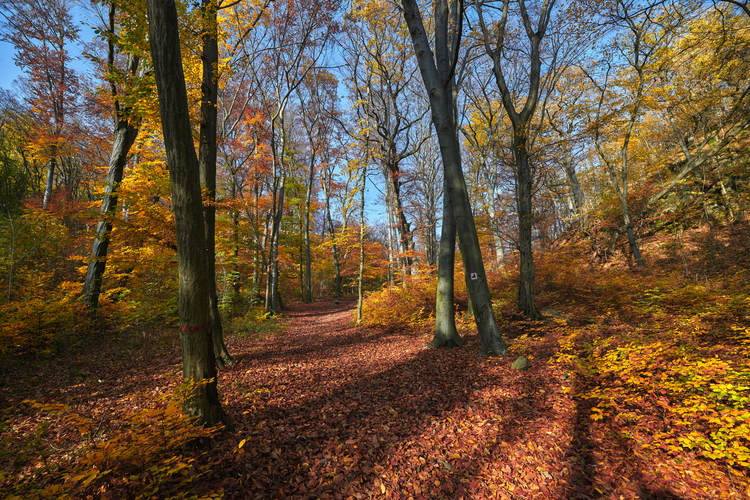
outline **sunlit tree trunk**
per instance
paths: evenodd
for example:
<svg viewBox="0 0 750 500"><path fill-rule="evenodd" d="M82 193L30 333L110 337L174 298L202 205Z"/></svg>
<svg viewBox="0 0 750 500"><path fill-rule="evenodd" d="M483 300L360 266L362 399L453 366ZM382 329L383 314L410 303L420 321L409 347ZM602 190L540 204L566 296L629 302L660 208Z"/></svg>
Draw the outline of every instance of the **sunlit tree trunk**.
<svg viewBox="0 0 750 500"><path fill-rule="evenodd" d="M341 296L341 279L338 249L336 244L334 242L331 246L332 250L332 255L335 275L334 282L334 294L337 299ZM326 218L328 229L331 239L335 239L335 232L330 205L330 194L327 182L323 182L323 186L325 201Z"/></svg>
<svg viewBox="0 0 750 500"><path fill-rule="evenodd" d="M404 17L410 32L422 76L430 101L433 121L437 134L442 156L447 189L445 196L449 196L453 209L463 263L467 289L472 300L475 320L481 342L481 353L486 355L495 354L505 354L506 349L495 319L476 229L461 164L460 147L458 139L453 92L454 77L463 24L463 2L459 0L438 0L434 2L435 55L433 55L416 0L404 0L402 4Z"/></svg>
<svg viewBox="0 0 750 500"><path fill-rule="evenodd" d="M457 332L455 321L454 292L454 270L456 238L456 227L450 197L444 195L443 202L443 214L441 235L438 259L438 276L436 298L436 321L434 337L428 345L432 347L459 347L465 345L466 341ZM444 180L445 187L447 192L447 182Z"/></svg>
<svg viewBox="0 0 750 500"><path fill-rule="evenodd" d="M121 104L118 99L116 82L110 78L111 93L114 100L114 109L117 121L115 127L113 145L106 179L104 195L101 207L102 220L98 222L82 293L82 298L85 305L93 311L97 308L101 289L102 279L105 269L110 235L112 230L111 218L115 215L118 198L117 191L122 180L124 170L129 152L137 137L139 130L139 120L131 115L132 109ZM116 5L114 1L109 6L108 31L111 36L115 33L116 21ZM133 54L129 54L127 65L127 73L134 77L138 71L140 59ZM114 40L110 37L108 41L108 56L107 61L110 68L114 67L116 51Z"/></svg>
<svg viewBox="0 0 750 500"><path fill-rule="evenodd" d="M363 311L364 291L363 287L365 260L365 247L364 243L365 235L365 200L367 169L367 163L369 160L369 155L366 155L366 159L363 163L362 170L362 182L360 187L361 191L360 196L360 236L359 240L360 252L360 257L358 279L358 300L356 318L357 323L363 322ZM369 141L366 141L365 148L369 153Z"/></svg>

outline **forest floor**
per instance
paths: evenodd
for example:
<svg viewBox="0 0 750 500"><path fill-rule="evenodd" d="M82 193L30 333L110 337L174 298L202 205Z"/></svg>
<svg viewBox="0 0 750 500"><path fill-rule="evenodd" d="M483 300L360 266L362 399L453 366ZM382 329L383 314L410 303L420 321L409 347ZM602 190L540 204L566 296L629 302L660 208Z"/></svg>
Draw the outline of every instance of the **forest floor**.
<svg viewBox="0 0 750 500"><path fill-rule="evenodd" d="M216 436L211 450L189 454L201 478L179 484L167 481L153 497L222 495L229 499L289 498L512 499L565 499L576 498L647 499L750 498L750 481L741 472L687 452L677 455L640 444L638 429L624 429L611 420L591 420L591 401L580 397L580 379L567 373L563 365L551 361L558 344L554 327L537 339L528 370L511 370L512 357L480 357L477 334L463 333L469 345L456 349L425 349L431 337L423 333L386 333L352 324L354 303L350 298L338 304L326 299L310 304L292 304L274 331L242 338L231 337L227 343L237 363L219 373L219 394L235 428ZM7 370L0 381L0 400L6 408L14 408L13 431L16 435L40 436L36 448L48 447L48 460L73 456L64 450L71 428L52 419L53 425L36 435L41 417L20 401L30 399L46 404L65 403L78 415L84 415L113 432L123 415L173 389L180 374L179 350L175 336L146 334L127 343L101 341L101 346L48 361ZM138 497L145 474L137 474L102 485L91 497L111 498ZM12 481L6 456L4 482Z"/></svg>

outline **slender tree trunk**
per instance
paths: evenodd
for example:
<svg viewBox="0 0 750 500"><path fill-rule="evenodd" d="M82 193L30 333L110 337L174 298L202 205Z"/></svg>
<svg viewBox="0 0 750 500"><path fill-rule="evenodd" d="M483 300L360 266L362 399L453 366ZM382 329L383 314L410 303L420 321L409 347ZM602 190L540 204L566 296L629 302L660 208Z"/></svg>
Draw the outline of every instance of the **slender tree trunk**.
<svg viewBox="0 0 750 500"><path fill-rule="evenodd" d="M455 321L454 292L454 271L456 236L455 220L449 195L443 198L443 214L440 245L438 260L438 275L436 297L436 322L434 336L428 347L459 347L467 344L457 331ZM446 185L445 193L449 192Z"/></svg>
<svg viewBox="0 0 750 500"><path fill-rule="evenodd" d="M49 162L48 171L43 199L42 209L47 210L50 201L56 167L56 160L55 156L52 156Z"/></svg>
<svg viewBox="0 0 750 500"><path fill-rule="evenodd" d="M525 137L521 134L515 134L514 146L517 168L518 189L517 198L519 225L520 279L518 298L518 307L528 318L533 320L538 319L539 314L535 306L533 296L535 272L533 257L532 240L533 222L532 199L532 182Z"/></svg>
<svg viewBox="0 0 750 500"><path fill-rule="evenodd" d="M122 179L128 153L138 135L138 126L126 116L120 116L114 134L114 142L107 175L104 195L100 212L103 218L98 223L93 243L91 255L82 293L82 298L86 306L94 311L97 307L101 288L102 277L106 266L106 260L112 227L110 219L115 213L118 199L117 190Z"/></svg>
<svg viewBox="0 0 750 500"><path fill-rule="evenodd" d="M334 242L332 245L332 252L335 276L334 284L335 290L335 297L338 298L341 296L341 279L339 259L337 246ZM332 239L335 239L335 232L330 207L330 197L327 185L324 181L323 185L326 207L326 216L329 229L329 233Z"/></svg>
<svg viewBox="0 0 750 500"><path fill-rule="evenodd" d="M179 275L179 310L184 380L198 385L184 405L186 413L196 418L198 424L210 426L217 424L230 424L218 398L215 360L211 330L209 303L209 288L205 246L205 227L203 218L198 159L194 149L187 95L182 65L176 6L173 0L147 0L149 24L149 36L165 146L167 164L170 174L172 201L176 227Z"/></svg>
<svg viewBox="0 0 750 500"><path fill-rule="evenodd" d="M315 155L313 152L309 167L306 199L304 237L305 241L305 272L304 276L305 288L305 301L309 303L313 302L312 294L311 271L311 254L310 243L311 203L314 180L314 173Z"/></svg>
<svg viewBox="0 0 750 500"><path fill-rule="evenodd" d="M495 197L494 186L490 195L490 200L488 206L488 210L492 226L493 242L495 249L496 268L500 270L505 267L504 250L503 242L500 231L500 227L496 212L495 203Z"/></svg>
<svg viewBox="0 0 750 500"><path fill-rule="evenodd" d="M100 212L103 216L98 224L92 247L92 251L82 292L83 303L93 312L97 307L101 289L102 276L105 271L109 240L112 229L110 220L115 213L118 199L117 190L122 179L129 152L138 134L141 119L131 116L132 108L123 105L119 102L116 81L109 79L111 94L114 100L113 107L117 118L117 122L115 127L113 145L106 180L105 191ZM108 25L108 31L110 35L114 35L116 27L116 2L112 1L109 6ZM140 63L140 58L133 54L129 54L127 62L127 71L132 77L137 74ZM111 36L108 40L108 67L114 68L116 53L115 39Z"/></svg>
<svg viewBox="0 0 750 500"><path fill-rule="evenodd" d="M203 19L202 48L202 84L201 115L199 149L199 163L201 184L207 190L208 202L203 206L204 218L208 282L209 288L209 303L211 318L213 347L218 369L233 364L233 360L226 347L223 336L223 328L218 305L215 272L215 208L217 149L217 111L218 77L215 73L218 62L217 19L217 8L215 0L202 0L201 7Z"/></svg>
<svg viewBox="0 0 750 500"><path fill-rule="evenodd" d="M286 172L282 172L281 179L279 186L276 206L271 230L269 254L269 269L267 275L267 283L266 312L277 314L280 308L279 304L277 304L278 292L278 258L280 229L283 212L286 176Z"/></svg>
<svg viewBox="0 0 750 500"><path fill-rule="evenodd" d="M239 297L241 279L239 269L239 211L233 209L232 216L232 236L233 246L232 283L233 293L235 297ZM235 201L237 196L236 183L236 179L233 175L231 190L231 198Z"/></svg>
<svg viewBox="0 0 750 500"><path fill-rule="evenodd" d="M388 172L387 179L390 185L393 213L395 220L396 232L398 235L398 244L401 264L405 271L404 276L411 273L414 262L413 254L415 250L414 238L410 226L403 209L400 187L401 183L399 179L401 172L398 164L387 166Z"/></svg>
<svg viewBox="0 0 750 500"><path fill-rule="evenodd" d="M466 286L472 300L475 319L481 343L480 353L484 355L505 354L506 348L496 323L477 234L461 163L453 96L454 63L457 57L454 47L460 47L463 12L463 2L453 2L450 10L446 0L435 1L435 38L436 56L433 55L416 0L403 0L403 14L411 35L423 80L430 100L433 121L439 141L448 191L444 196L449 196L453 207L461 254L463 258Z"/></svg>
<svg viewBox="0 0 750 500"><path fill-rule="evenodd" d="M363 284L365 261L365 247L364 243L365 233L365 197L367 170L367 162L369 159L369 154L363 164L362 173L362 179L360 203L360 257L358 279L358 301L356 317L357 324L363 322ZM369 140L366 143L366 149L369 153Z"/></svg>

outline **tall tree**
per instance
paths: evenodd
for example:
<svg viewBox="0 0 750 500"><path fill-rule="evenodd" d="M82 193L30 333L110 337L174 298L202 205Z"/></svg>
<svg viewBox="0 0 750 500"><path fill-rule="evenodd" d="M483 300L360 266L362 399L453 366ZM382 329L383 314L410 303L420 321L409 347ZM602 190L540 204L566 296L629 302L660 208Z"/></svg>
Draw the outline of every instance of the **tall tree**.
<svg viewBox="0 0 750 500"><path fill-rule="evenodd" d="M15 1L1 0L0 11L3 21L0 25L0 39L13 45L15 50L14 61L27 74L23 81L29 103L34 110L35 142L47 161L48 171L43 200L43 208L47 208L51 196L59 154L63 142L67 115L72 111L77 97L78 77L70 65L71 59L67 48L78 39L78 30L73 21L69 0L51 0L43 2L36 0L21 0Z"/></svg>
<svg viewBox="0 0 750 500"><path fill-rule="evenodd" d="M312 303L312 276L311 239L310 235L312 219L312 206L316 173L330 157L331 139L335 125L337 95L336 88L339 82L332 74L324 70L320 69L309 72L308 77L298 91L298 96L302 113L301 119L307 140L308 151L306 156L307 164L307 176L306 183L304 225L305 266L304 275L304 300Z"/></svg>
<svg viewBox="0 0 750 500"><path fill-rule="evenodd" d="M464 5L462 0L437 0L433 1L434 17L434 54L416 0L403 0L400 5L409 30L425 87L430 100L433 121L441 148L447 190L444 196L448 196L454 212L455 229L458 233L459 245L464 264L465 278L481 343L481 354L505 354L506 348L496 323L477 234L465 180L462 172L454 89L454 79L459 57L464 18ZM449 342L449 338L443 338L446 346Z"/></svg>
<svg viewBox="0 0 750 500"><path fill-rule="evenodd" d="M206 261L205 227L203 213L198 160L193 143L186 87L182 64L177 12L174 0L146 0L149 23L149 37L166 153L167 164L170 174L172 202L176 226L179 278L179 312L184 379L197 384L195 391L186 403L185 412L197 418L199 423L210 426L221 423L228 424L228 419L221 406L217 390L216 369L211 330L209 300L208 265Z"/></svg>
<svg viewBox="0 0 750 500"><path fill-rule="evenodd" d="M219 7L217 0L202 0L200 9L202 21L202 49L201 120L199 130L199 149L198 158L201 184L205 188L208 199L204 206L204 216L206 252L209 292L209 304L212 328L212 337L217 366L221 368L233 364L233 360L226 347L223 336L223 328L219 311L216 287L216 270L215 238L216 216L215 200L216 192L218 101L218 71L219 59L217 13Z"/></svg>
<svg viewBox="0 0 750 500"><path fill-rule="evenodd" d="M628 180L631 158L630 146L636 127L644 112L651 63L655 53L675 36L675 29L682 21L681 14L666 2L655 0L644 5L627 0L618 0L610 8L609 17L612 24L623 31L622 35L614 38L602 64L601 76L588 75L599 94L591 125L596 150L601 161L606 166L612 184L620 202L622 218L631 252L638 267L645 267L634 232L628 198L629 186ZM606 118L609 123L605 123L605 99L619 101L613 80L613 72L618 76L625 76L627 84L622 86L630 91L630 96L624 103L623 118L613 130L611 121L616 118L610 114ZM615 53L620 55L621 67L613 68ZM616 146L609 149L605 143L607 139Z"/></svg>
<svg viewBox="0 0 750 500"><path fill-rule="evenodd" d="M116 210L118 199L117 190L122 179L129 152L138 134L140 118L133 114L133 107L120 97L118 70L115 63L118 52L116 42L117 37L116 30L117 7L115 1L111 1L109 5L106 30L107 50L106 72L112 98L115 121L114 137L100 213L102 217L97 226L82 293L83 303L93 311L97 308L106 261L110 237L112 230L112 219ZM124 74L131 79L135 78L141 59L131 52L128 56Z"/></svg>
<svg viewBox="0 0 750 500"><path fill-rule="evenodd" d="M368 0L363 2L356 2L355 8L348 14L348 19L357 19L357 24L348 29L350 50L357 52L357 64L350 64L350 79L355 95L356 105L362 108L372 124L370 138L374 156L380 164L386 185L386 205L397 234L397 249L402 268L409 275L414 262L415 245L413 231L405 213L403 187L407 179L403 167L404 161L416 153L425 138L417 135L419 123L429 110L423 99L414 99L414 93L419 90L413 85L417 70L407 42L409 36L399 19L383 0Z"/></svg>
<svg viewBox="0 0 750 500"><path fill-rule="evenodd" d="M539 103L542 60L540 48L548 27L555 0L544 0L539 9L539 19L536 27L532 26L525 0L517 0L523 29L529 41L528 55L530 63L527 92L524 104L520 112L516 108L513 92L507 81L503 63L508 43L508 22L511 0L503 0L500 19L493 26L489 26L484 13L486 7L493 2L479 1L475 2L484 48L493 63L492 70L506 111L513 127L513 153L516 164L518 213L519 223L520 278L518 298L519 309L530 319L538 319L539 315L535 306L533 295L535 271L533 259L532 238L533 220L534 216L532 206L532 171L530 163L529 142L533 117Z"/></svg>

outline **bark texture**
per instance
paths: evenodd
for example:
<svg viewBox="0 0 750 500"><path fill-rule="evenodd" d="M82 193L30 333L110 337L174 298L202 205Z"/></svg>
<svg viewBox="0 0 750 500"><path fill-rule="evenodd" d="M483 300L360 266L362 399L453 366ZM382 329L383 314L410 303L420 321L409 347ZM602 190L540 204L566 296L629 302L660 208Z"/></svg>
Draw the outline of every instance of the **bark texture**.
<svg viewBox="0 0 750 500"><path fill-rule="evenodd" d="M116 209L118 200L117 190L122 179L129 152L139 132L139 123L131 115L132 110L126 107L122 108L120 102L116 99L114 105L117 121L114 132L113 146L107 173L105 189L101 207L102 220L98 222L82 294L83 303L90 309L96 310L101 290L102 279L106 266L106 259L112 228L112 224L110 220ZM138 70L139 58L131 54L128 59L128 72L133 76ZM110 8L110 31L114 32L114 3ZM109 42L109 63L114 64L114 44ZM116 98L116 85L111 80L112 92Z"/></svg>
<svg viewBox="0 0 750 500"><path fill-rule="evenodd" d="M232 365L234 362L226 347L223 336L223 329L218 304L215 275L215 206L217 155L217 126L218 76L214 73L218 65L217 18L217 6L213 0L202 0L203 31L202 56L202 90L199 150L199 161L200 179L208 197L208 203L204 205L204 216L206 253L209 293L209 302L212 330L212 338L217 367L222 368L226 365Z"/></svg>
<svg viewBox="0 0 750 500"><path fill-rule="evenodd" d="M436 323L434 336L428 347L459 347L467 344L466 340L461 337L456 328L455 321L454 294L454 270L456 235L455 221L450 198L447 194L443 199L443 216L438 261L438 277L436 297Z"/></svg>
<svg viewBox="0 0 750 500"><path fill-rule="evenodd" d="M181 58L177 13L174 0L147 0L150 43L168 167L170 174L172 202L175 216L179 273L179 311L182 354L183 376L186 381L196 383L196 390L185 404L185 411L203 425L229 424L219 401L210 322L208 268L205 249L206 245L198 162L193 143L187 96Z"/></svg>

